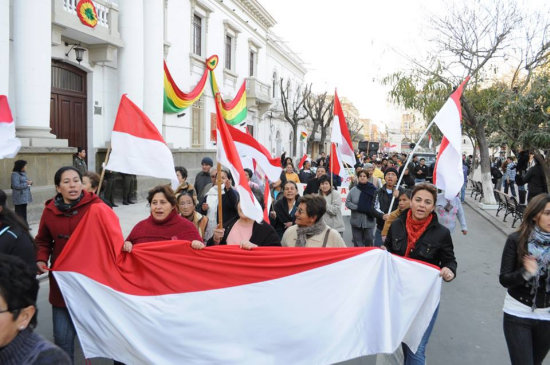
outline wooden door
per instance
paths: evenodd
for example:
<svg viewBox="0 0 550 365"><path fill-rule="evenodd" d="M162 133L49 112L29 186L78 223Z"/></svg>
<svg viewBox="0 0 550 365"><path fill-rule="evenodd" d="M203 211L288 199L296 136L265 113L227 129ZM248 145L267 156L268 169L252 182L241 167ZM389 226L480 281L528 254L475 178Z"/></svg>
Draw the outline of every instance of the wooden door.
<svg viewBox="0 0 550 365"><path fill-rule="evenodd" d="M61 139L67 139L70 147L82 147L87 149L87 101L86 72L79 69L73 66L62 62L52 61L52 79L50 121L50 126L54 135Z"/></svg>

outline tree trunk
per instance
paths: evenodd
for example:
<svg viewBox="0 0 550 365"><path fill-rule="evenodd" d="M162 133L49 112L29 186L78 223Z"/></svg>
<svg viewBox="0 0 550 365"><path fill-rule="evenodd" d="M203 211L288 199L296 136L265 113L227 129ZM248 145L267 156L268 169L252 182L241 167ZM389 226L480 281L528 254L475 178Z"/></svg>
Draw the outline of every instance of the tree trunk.
<svg viewBox="0 0 550 365"><path fill-rule="evenodd" d="M325 141L327 132L326 134L326 132L327 128L321 128L320 146L319 150L319 154L323 153L321 152L327 152L325 151L324 151Z"/></svg>
<svg viewBox="0 0 550 365"><path fill-rule="evenodd" d="M493 184L491 179L490 164L490 160L489 149L485 133L485 129L483 124L476 121L475 124L475 134L480 153L481 182L482 182L484 198L483 199L483 203L491 205L495 205L496 201L494 195Z"/></svg>
<svg viewBox="0 0 550 365"><path fill-rule="evenodd" d="M292 149L292 157L295 158L296 158L297 145L297 135L298 123L294 123L296 124L292 125L293 129Z"/></svg>
<svg viewBox="0 0 550 365"><path fill-rule="evenodd" d="M545 153L547 157L544 160L544 164L542 165L544 174L546 179L547 189L548 192L550 192L550 154L549 156L550 151L546 150Z"/></svg>

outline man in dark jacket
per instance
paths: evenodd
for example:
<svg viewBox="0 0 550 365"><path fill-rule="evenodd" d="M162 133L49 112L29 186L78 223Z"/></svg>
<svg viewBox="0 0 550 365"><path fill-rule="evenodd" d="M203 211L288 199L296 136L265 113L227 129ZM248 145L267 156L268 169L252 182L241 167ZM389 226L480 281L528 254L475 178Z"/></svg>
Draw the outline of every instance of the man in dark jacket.
<svg viewBox="0 0 550 365"><path fill-rule="evenodd" d="M316 177L310 180L307 185L304 191L304 195L318 193L320 184L319 182L319 178L324 175L327 175L325 167L321 166L320 165L317 169L316 173Z"/></svg>
<svg viewBox="0 0 550 365"><path fill-rule="evenodd" d="M196 175L194 183L195 190L198 196L197 197L200 202L207 191L203 191L205 186L211 182L210 171L213 165L213 160L209 157L204 157L201 162L201 171Z"/></svg>
<svg viewBox="0 0 550 365"><path fill-rule="evenodd" d="M421 158L418 165L415 166L414 172L415 180L415 184L425 182L429 172L428 167L425 163L425 159Z"/></svg>
<svg viewBox="0 0 550 365"><path fill-rule="evenodd" d="M531 167L523 178L523 183L528 183L528 194L527 201L530 202L533 197L543 193L547 193L547 184L545 174L542 166L540 161L541 159L540 157L535 155L535 165Z"/></svg>
<svg viewBox="0 0 550 365"><path fill-rule="evenodd" d="M387 220L389 214L388 213L393 195L395 198L390 212L398 208L398 198L400 193L405 190L402 188L396 189L398 174L397 170L394 168L387 168L384 175L385 182L387 183L377 190L374 202L374 209L376 213L377 227L375 234L375 246L379 247L383 244L382 239L381 232L383 229L385 220Z"/></svg>

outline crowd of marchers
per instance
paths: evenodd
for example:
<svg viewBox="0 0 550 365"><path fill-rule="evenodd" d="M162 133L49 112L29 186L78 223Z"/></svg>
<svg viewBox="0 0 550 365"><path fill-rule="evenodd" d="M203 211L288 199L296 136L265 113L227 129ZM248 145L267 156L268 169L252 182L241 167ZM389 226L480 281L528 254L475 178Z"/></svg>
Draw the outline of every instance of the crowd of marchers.
<svg viewBox="0 0 550 365"><path fill-rule="evenodd" d="M243 214L231 172L215 168L212 158L204 157L201 162L201 170L190 183L186 166L175 167L179 183L177 190L163 184L152 188L146 197L151 214L135 226L125 240L122 250L131 256L134 246L146 242L169 240L191 241L191 247L198 250L215 245L237 245L248 251L260 246L321 247L376 246L397 255L422 261L439 267L442 279L447 282L455 278L458 269L451 237L458 220L463 235L468 233L463 206L468 174L472 164L471 156L463 158L464 185L461 192L450 200L431 183L435 161L427 161L424 156L390 155L357 153L357 164L345 174L351 177L347 196L344 200L337 189L344 181L330 170L331 158L322 153L318 158L304 161L302 166L296 166L292 158L281 155L282 171L278 181L266 183L254 170L245 170L251 190L263 208L268 204L269 221L258 222ZM12 177L14 212L6 206L7 195L0 189L0 252L11 257L0 256L0 272L21 272L22 282L16 283L0 278L0 328L5 325L7 335L0 335L0 363L34 363L29 360L50 356L61 364L74 359L75 328L55 278L49 274L54 337L56 348L31 331L36 323L36 272L45 273L55 262L80 221L93 204L105 204L115 207L108 175L101 196L96 195L101 180L97 174L87 171L84 149L79 149L72 166L60 168L53 176L57 194L45 204L36 236L32 237L26 219L26 205L32 201L32 180L26 173L27 161L15 161ZM503 254L500 281L508 290L504 307L504 331L513 363L540 363L550 348L549 280L550 250L550 195L529 186L529 202L520 229L508 238ZM425 364L425 350L438 313L437 308L416 352L403 345L405 364ZM500 177L512 189L518 167L511 159L498 167L508 174ZM128 175L124 181L123 204L134 204L135 176ZM522 178L528 183L537 177L537 159L529 159ZM342 218L342 203L352 212L348 223ZM352 243L346 246L343 237L344 230L351 230ZM300 197L298 184L303 184L303 193ZM266 188L271 199L264 200ZM526 338L531 338L529 346L524 343Z"/></svg>

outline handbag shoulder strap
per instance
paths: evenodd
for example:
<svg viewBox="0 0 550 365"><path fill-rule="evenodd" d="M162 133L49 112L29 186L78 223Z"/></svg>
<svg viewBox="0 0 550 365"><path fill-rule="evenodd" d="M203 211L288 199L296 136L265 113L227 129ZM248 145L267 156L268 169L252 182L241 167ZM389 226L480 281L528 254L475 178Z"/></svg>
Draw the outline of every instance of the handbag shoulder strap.
<svg viewBox="0 0 550 365"><path fill-rule="evenodd" d="M329 227L327 227L327 230L326 230L324 238L322 248L326 247L331 228Z"/></svg>

